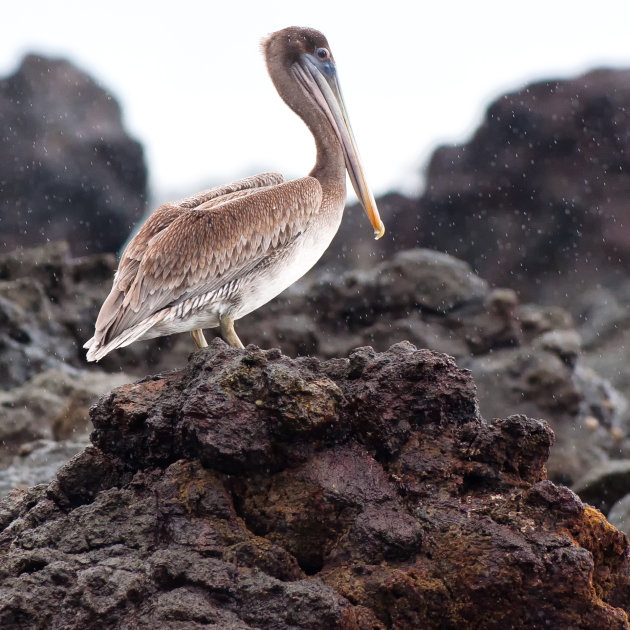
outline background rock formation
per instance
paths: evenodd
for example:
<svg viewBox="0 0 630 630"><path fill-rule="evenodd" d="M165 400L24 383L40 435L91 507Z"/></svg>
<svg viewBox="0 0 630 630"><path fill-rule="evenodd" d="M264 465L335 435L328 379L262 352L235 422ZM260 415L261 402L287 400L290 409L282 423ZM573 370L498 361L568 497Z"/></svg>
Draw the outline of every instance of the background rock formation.
<svg viewBox="0 0 630 630"><path fill-rule="evenodd" d="M630 193L630 70L599 70L568 80L541 81L500 97L489 106L482 124L466 144L437 148L428 165L423 195L415 200L392 194L384 198L382 214L392 237L377 243L376 250L385 258L397 251L419 246L440 250L467 261L477 273L494 285L511 287L525 299L548 304L571 305L586 291L600 285L615 287L626 279L630 255L629 211ZM362 233L369 234L360 212L345 212L341 234L326 255L326 265L367 266L375 246L349 246Z"/></svg>
<svg viewBox="0 0 630 630"><path fill-rule="evenodd" d="M626 273L623 269L630 259L630 235L627 230L630 175L630 113L630 71L601 70L566 81L543 81L501 97L489 107L484 122L467 145L437 149L431 161L427 175L427 190L421 202L432 224L425 234L426 243L469 261L480 274L491 281L518 287L527 297L554 303L567 303L567 284L576 294L593 285L613 283Z"/></svg>
<svg viewBox="0 0 630 630"><path fill-rule="evenodd" d="M472 378L447 357L401 343L382 355L363 347L342 360L290 359L275 350L234 350L218 340L194 355L186 368L122 387L103 398L92 414L94 446L73 459L50 485L11 494L0 505L0 622L4 628L63 626L67 628L124 627L197 628L203 626L246 628L462 628L535 627L630 628L630 561L627 538L568 490L546 481L544 465L554 437L545 423L518 415L488 423L479 418Z"/></svg>
<svg viewBox="0 0 630 630"><path fill-rule="evenodd" d="M67 61L29 54L15 74L0 81L0 127L3 131L0 146L1 179L0 184L0 242L5 252L21 246L66 239L76 255L116 251L124 242L131 228L143 213L146 199L147 174L141 145L129 137L122 125L121 112L116 100L87 75Z"/></svg>
<svg viewBox="0 0 630 630"><path fill-rule="evenodd" d="M88 368L82 348L111 283L118 248L145 197L140 147L124 138L118 109L90 80L67 64L30 57L16 75L0 83L0 118L10 120L17 160L1 184L2 234L9 246L27 228L33 238L70 238L0 254L0 493L19 485L0 505L0 626L5 627L104 627L196 627L487 628L523 623L522 627L628 628L628 540L570 491L546 480L545 459L552 481L569 484L624 531L630 531L630 450L627 388L630 384L628 329L629 279L624 266L629 246L625 234L628 73L601 71L571 81L540 83L498 100L469 144L438 149L429 168L427 190L420 200L392 194L378 200L390 237L374 244L359 212L347 211L341 232L317 270L273 302L239 323L243 341L282 347L285 354L321 357L291 359L273 350L236 353L219 342L188 360L193 345L188 334L135 344ZM141 375L175 369L110 393L93 411L93 445L88 448L86 410L99 394ZM446 357L395 343L402 340L455 356L461 371ZM79 452L50 485L26 486L50 479L59 463ZM65 217L79 211L69 235L53 221ZM77 124L56 115L78 105ZM454 253L468 261L418 247L419 243ZM42 228L30 219L39 216L53 222Z"/></svg>
<svg viewBox="0 0 630 630"><path fill-rule="evenodd" d="M548 466L552 480L576 484L589 470L607 465L610 460L630 456L630 440L626 437L630 420L627 402L622 395L587 366L581 357L580 340L569 314L560 308L521 304L514 292L507 289L492 289L463 262L441 253L417 249L399 253L368 271L353 270L341 275L316 274L240 322L239 331L244 342L281 348L290 355L344 356L355 347L369 345L381 352L400 339L456 357L460 365L471 369L477 384L482 415L488 418L518 413L548 419L558 438ZM67 373L78 397L82 385L70 368L85 365L82 344L90 335L103 298L109 290L115 267L115 258L104 254L73 260L62 245L22 252L24 260L0 257L0 268L9 279L0 285L0 291L19 299L22 293L14 288L24 281L29 293L44 296L45 311L26 308L9 323L3 360L7 367L5 387L29 382L29 397L47 400L48 392L37 394L38 372L45 367L57 374ZM184 365L194 345L188 334L133 344L106 357L100 365L114 372L122 369L137 376ZM11 435L49 438L57 419L50 406L38 433L29 428L30 414L9 411L14 423L6 425ZM93 397L117 383L91 375ZM7 313L17 312L23 303L7 302L13 306ZM9 400L20 400L24 396L19 389Z"/></svg>

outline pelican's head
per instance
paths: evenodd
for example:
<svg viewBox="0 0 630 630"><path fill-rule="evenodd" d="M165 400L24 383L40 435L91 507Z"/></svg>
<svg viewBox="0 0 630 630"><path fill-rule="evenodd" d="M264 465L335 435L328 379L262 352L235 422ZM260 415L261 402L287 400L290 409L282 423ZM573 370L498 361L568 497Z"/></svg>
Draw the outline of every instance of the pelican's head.
<svg viewBox="0 0 630 630"><path fill-rule="evenodd" d="M318 108L326 117L333 129L342 147L347 171L357 196L373 227L375 238L380 238L385 232L373 195L368 186L340 89L335 62L326 39L322 33L310 28L290 27L272 34L263 41L263 49L270 75L280 94L287 104L304 118L298 100L292 97L292 91L285 85L287 81L295 82L309 98L310 105Z"/></svg>

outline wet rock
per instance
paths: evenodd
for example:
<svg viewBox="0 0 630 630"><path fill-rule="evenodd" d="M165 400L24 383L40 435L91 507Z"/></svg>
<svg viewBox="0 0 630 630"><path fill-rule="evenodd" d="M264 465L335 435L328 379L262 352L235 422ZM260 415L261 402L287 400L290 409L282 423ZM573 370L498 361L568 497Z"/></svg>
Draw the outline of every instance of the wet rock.
<svg viewBox="0 0 630 630"><path fill-rule="evenodd" d="M146 197L147 174L141 146L128 136L122 125L120 108L115 99L86 74L67 61L28 54L14 75L0 80L0 107L3 135L0 145L0 161L3 165L0 230L3 249L8 252L18 247L58 240L70 242L74 254L116 251L123 243L132 226L142 215Z"/></svg>
<svg viewBox="0 0 630 630"><path fill-rule="evenodd" d="M129 381L130 377L124 374L111 375L98 372L52 369L39 374L20 387L0 392L0 459L8 452L16 452L22 442L38 439L55 439L59 440L88 433L91 429L88 413L89 408L101 394L116 386Z"/></svg>
<svg viewBox="0 0 630 630"><path fill-rule="evenodd" d="M3 497L16 488L24 489L38 484L51 482L59 468L74 456L85 449L89 442L85 434L74 440L39 440L21 445L18 453L7 464L3 461L0 473L0 497ZM7 453L1 458L7 460Z"/></svg>
<svg viewBox="0 0 630 630"><path fill-rule="evenodd" d="M626 494L625 496L614 503L609 512L607 518L613 526L629 535L630 529L630 494Z"/></svg>
<svg viewBox="0 0 630 630"><path fill-rule="evenodd" d="M574 488L584 500L596 506L604 512L608 512L615 503L626 496L630 487L630 459L609 461L587 473Z"/></svg>
<svg viewBox="0 0 630 630"><path fill-rule="evenodd" d="M627 538L570 491L546 480L545 465L554 437L546 423L519 415L489 422L481 420L470 373L457 368L453 359L402 343L381 354L363 347L343 359L288 358L276 350L235 350L216 340L205 350L194 353L186 367L113 390L93 408L93 445L62 468L52 484L12 493L0 503L0 622L3 628L49 627L52 619L67 628L126 627L424 628L568 627L629 628L630 572Z"/></svg>

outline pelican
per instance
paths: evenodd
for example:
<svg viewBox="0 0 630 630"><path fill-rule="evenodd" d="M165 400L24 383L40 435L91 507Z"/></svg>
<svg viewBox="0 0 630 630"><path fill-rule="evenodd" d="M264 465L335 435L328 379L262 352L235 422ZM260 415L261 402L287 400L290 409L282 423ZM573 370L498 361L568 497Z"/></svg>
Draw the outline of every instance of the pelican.
<svg viewBox="0 0 630 630"><path fill-rule="evenodd" d="M208 190L174 203L165 204L153 212L123 252L111 289L96 320L94 336L86 343L88 361L98 361L113 350L138 341L190 330L197 347L207 347L203 329L217 327L228 345L244 348L234 329L234 322L268 302L304 275L324 253L340 226L345 203L347 171L355 191L374 229L375 239L383 235L384 227L365 177L338 83L336 65L326 38L317 29L290 27L274 33L263 40L262 47L269 75L280 97L308 125L316 144L316 164L308 176L287 183L279 173L265 173Z"/></svg>

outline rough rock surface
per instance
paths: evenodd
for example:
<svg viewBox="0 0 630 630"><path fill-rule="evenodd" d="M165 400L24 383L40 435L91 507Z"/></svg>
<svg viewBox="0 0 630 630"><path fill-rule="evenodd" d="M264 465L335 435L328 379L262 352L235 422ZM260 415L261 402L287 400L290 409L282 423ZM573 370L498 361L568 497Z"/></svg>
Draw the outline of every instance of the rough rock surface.
<svg viewBox="0 0 630 630"><path fill-rule="evenodd" d="M0 390L23 385L26 381L45 370L54 369L68 371L68 366L86 367L85 354L82 345L92 332L96 315L112 281L117 259L111 254L100 254L82 257L72 257L67 242L56 242L39 247L17 250L0 255Z"/></svg>
<svg viewBox="0 0 630 630"><path fill-rule="evenodd" d="M217 340L206 350L195 353L185 368L115 389L93 409L93 445L66 465L50 485L12 493L0 505L0 625L4 628L380 628L630 628L630 562L627 538L567 489L545 480L545 462L554 437L546 423L517 415L488 423L480 419L471 374L457 368L450 358L402 343L381 354L362 347L343 360L289 359L276 350L234 350Z"/></svg>
<svg viewBox="0 0 630 630"><path fill-rule="evenodd" d="M369 243L369 229L359 210L346 212L338 237L327 253L327 264L342 267L370 266L372 261L390 257L394 252L419 246L444 251L469 263L481 276L493 284L516 289L523 298L546 304L571 305L585 292L601 285L614 287L627 277L630 249L630 70L597 70L572 79L541 81L500 97L489 106L483 121L467 144L437 148L427 168L423 195L415 200L391 194L384 198L382 213L389 237L370 247L351 245L359 240Z"/></svg>
<svg viewBox="0 0 630 630"><path fill-rule="evenodd" d="M67 61L29 54L14 75L0 80L0 163L2 167L0 178L0 245L5 252L17 247L58 240L68 240L76 255L116 251L124 242L131 228L143 213L146 199L147 174L141 145L127 134L122 125L120 108L115 99L91 78Z"/></svg>
<svg viewBox="0 0 630 630"><path fill-rule="evenodd" d="M289 355L344 356L354 348L368 344L380 351L405 338L417 346L451 354L474 373L483 417L502 417L516 412L547 419L558 436L549 465L550 478L570 484L578 482L585 472L614 458L630 457L628 406L623 396L581 362L580 338L568 313L558 308L521 304L513 290L492 288L463 262L441 253L417 249L402 252L368 270L354 270L341 274L315 273L237 324L243 341L281 349ZM68 371L68 366L85 367L83 342L92 334L96 314L110 288L116 260L107 254L72 259L64 244L54 244L0 257L0 289L15 315L7 318L9 324L0 334L4 350L0 355L0 367L6 366L4 386L20 385L44 368ZM99 365L109 371L141 375L184 365L194 345L188 333L131 345L106 357ZM30 300L31 292L42 298L35 303ZM33 437L50 437L46 431Z"/></svg>
<svg viewBox="0 0 630 630"><path fill-rule="evenodd" d="M274 301L240 322L239 331L244 342L264 339L265 344L281 347L287 354L302 353L329 357L347 353L354 347L369 344L379 351L402 339L456 357L460 365L470 369L477 384L481 413L488 418L520 413L549 420L557 438L549 463L549 475L555 480L571 484L576 482L591 468L605 464L610 457L619 458L630 452L628 405L626 399L607 382L586 366L581 360L581 340L568 313L560 308L521 304L514 291L507 289L492 289L463 262L438 252L416 249L402 252L368 270L354 270L335 276L326 274L315 277L311 283L290 289Z"/></svg>

